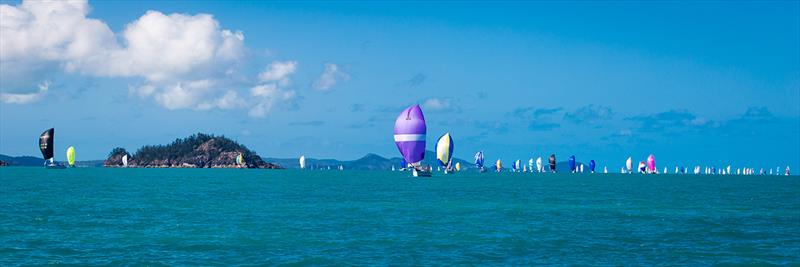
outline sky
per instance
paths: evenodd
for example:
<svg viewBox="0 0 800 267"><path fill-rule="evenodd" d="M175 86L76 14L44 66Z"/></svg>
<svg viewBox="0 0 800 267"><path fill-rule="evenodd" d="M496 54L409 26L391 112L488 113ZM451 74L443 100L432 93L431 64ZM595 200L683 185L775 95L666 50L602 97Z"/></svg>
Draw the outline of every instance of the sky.
<svg viewBox="0 0 800 267"><path fill-rule="evenodd" d="M670 166L729 165L800 170L800 1L610 2L554 1L528 2L288 2L142 1L68 2L0 1L0 154L40 156L37 145L38 134L51 127L56 127L56 152L75 145L79 159L103 159L115 146L134 151L143 145L162 144L199 132L221 135L237 140L265 157L296 157L356 159L370 152L389 157L400 156L391 136L395 119L404 108L420 103L427 119L427 140L431 151L437 137L449 131L454 139L456 157L468 159L482 149L488 159L509 161L556 154L560 160L574 154L580 162L595 159L599 165L617 171L629 156L639 161L654 153L658 164Z"/></svg>

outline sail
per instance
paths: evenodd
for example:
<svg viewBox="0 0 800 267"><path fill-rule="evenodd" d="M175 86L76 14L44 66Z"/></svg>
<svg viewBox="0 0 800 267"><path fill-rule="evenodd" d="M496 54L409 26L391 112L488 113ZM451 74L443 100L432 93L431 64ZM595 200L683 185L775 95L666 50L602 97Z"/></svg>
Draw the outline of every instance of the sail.
<svg viewBox="0 0 800 267"><path fill-rule="evenodd" d="M72 146L71 146L67 149L66 154L66 155L68 163L69 166L72 167L75 165L75 148Z"/></svg>
<svg viewBox="0 0 800 267"><path fill-rule="evenodd" d="M590 160L589 165L590 172L593 173L595 172L596 164L597 163L593 160Z"/></svg>
<svg viewBox="0 0 800 267"><path fill-rule="evenodd" d="M533 158L530 158L528 162L528 170L531 172L533 172L534 160Z"/></svg>
<svg viewBox="0 0 800 267"><path fill-rule="evenodd" d="M50 128L41 134L39 140L39 147L44 159L46 160L54 158L53 150L54 136L54 128Z"/></svg>
<svg viewBox="0 0 800 267"><path fill-rule="evenodd" d="M648 171L651 173L655 173L656 171L655 160L653 154L649 155L647 159L647 163Z"/></svg>
<svg viewBox="0 0 800 267"><path fill-rule="evenodd" d="M628 172L631 172L632 168L632 159L630 156L626 161L625 165Z"/></svg>
<svg viewBox="0 0 800 267"><path fill-rule="evenodd" d="M301 157L299 159L299 164L301 169L305 169L306 164L306 160L304 156L305 155L301 155Z"/></svg>
<svg viewBox="0 0 800 267"><path fill-rule="evenodd" d="M570 169L572 172L576 172L576 160L574 155L571 155L568 159L568 165Z"/></svg>
<svg viewBox="0 0 800 267"><path fill-rule="evenodd" d="M502 169L502 164L500 159L499 158L496 162L496 166L495 166L498 172L499 171Z"/></svg>
<svg viewBox="0 0 800 267"><path fill-rule="evenodd" d="M122 163L124 167L127 167L128 165L128 156L127 154L123 156L122 159Z"/></svg>
<svg viewBox="0 0 800 267"><path fill-rule="evenodd" d="M541 157L537 157L536 162L536 168L538 172L542 172L543 168L542 170L542 159Z"/></svg>
<svg viewBox="0 0 800 267"><path fill-rule="evenodd" d="M641 161L638 166L638 169L637 169L639 173L643 173L646 172L646 165L644 161Z"/></svg>
<svg viewBox="0 0 800 267"><path fill-rule="evenodd" d="M240 166L246 165L245 164L244 158L242 153L239 153L236 158L236 164Z"/></svg>
<svg viewBox="0 0 800 267"><path fill-rule="evenodd" d="M520 168L520 161L519 159L515 161L513 165L513 169L518 171Z"/></svg>
<svg viewBox="0 0 800 267"><path fill-rule="evenodd" d="M452 153L454 148L453 141L449 133L446 133L440 137L437 142L436 147L436 154L437 160L441 166L447 166L450 161L452 157Z"/></svg>
<svg viewBox="0 0 800 267"><path fill-rule="evenodd" d="M482 168L484 165L484 156L482 151L480 151L475 154L475 164L477 168Z"/></svg>
<svg viewBox="0 0 800 267"><path fill-rule="evenodd" d="M549 158L549 166L551 171L554 172L556 171L556 158L555 154L551 154Z"/></svg>
<svg viewBox="0 0 800 267"><path fill-rule="evenodd" d="M460 161L459 163L458 161L455 165L455 169L456 171L460 171L461 169Z"/></svg>
<svg viewBox="0 0 800 267"><path fill-rule="evenodd" d="M394 130L394 140L399 151L405 160L411 164L418 165L424 159L426 140L426 125L423 113L419 105L415 105L406 109L400 113L396 120Z"/></svg>

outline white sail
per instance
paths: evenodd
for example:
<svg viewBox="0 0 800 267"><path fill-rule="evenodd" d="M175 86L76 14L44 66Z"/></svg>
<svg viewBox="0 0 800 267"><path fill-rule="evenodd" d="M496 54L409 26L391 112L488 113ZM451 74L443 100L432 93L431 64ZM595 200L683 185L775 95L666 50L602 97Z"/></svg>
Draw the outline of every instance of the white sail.
<svg viewBox="0 0 800 267"><path fill-rule="evenodd" d="M122 161L123 167L128 167L128 156L127 154L122 157Z"/></svg>
<svg viewBox="0 0 800 267"><path fill-rule="evenodd" d="M666 165L663 169L663 173L666 174L667 174L667 169Z"/></svg>
<svg viewBox="0 0 800 267"><path fill-rule="evenodd" d="M542 162L542 158L541 157L537 157L536 162L537 171L540 172L544 171L543 170Z"/></svg>
<svg viewBox="0 0 800 267"><path fill-rule="evenodd" d="M305 169L306 164L306 160L304 156L305 155L301 155L301 157L299 159L299 164L301 169Z"/></svg>
<svg viewBox="0 0 800 267"><path fill-rule="evenodd" d="M603 173L606 174L608 173L608 170L606 166L604 166Z"/></svg>
<svg viewBox="0 0 800 267"><path fill-rule="evenodd" d="M632 158L630 157L626 160L626 164L625 166L628 172L631 172L632 166Z"/></svg>

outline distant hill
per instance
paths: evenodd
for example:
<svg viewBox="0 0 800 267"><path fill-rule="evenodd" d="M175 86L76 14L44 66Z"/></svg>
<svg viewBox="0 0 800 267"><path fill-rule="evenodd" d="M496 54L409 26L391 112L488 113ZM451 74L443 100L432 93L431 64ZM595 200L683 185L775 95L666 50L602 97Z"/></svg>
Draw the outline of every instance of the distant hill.
<svg viewBox="0 0 800 267"><path fill-rule="evenodd" d="M176 168L240 168L236 161L237 156L241 154L244 159L246 168L281 169L281 166L266 162L252 150L226 137L199 133L182 139L177 139L168 145L152 145L139 148L136 153L131 154L122 148L114 148L104 162L104 166L110 167L123 166L122 160L123 156L128 155L128 167L137 167Z"/></svg>

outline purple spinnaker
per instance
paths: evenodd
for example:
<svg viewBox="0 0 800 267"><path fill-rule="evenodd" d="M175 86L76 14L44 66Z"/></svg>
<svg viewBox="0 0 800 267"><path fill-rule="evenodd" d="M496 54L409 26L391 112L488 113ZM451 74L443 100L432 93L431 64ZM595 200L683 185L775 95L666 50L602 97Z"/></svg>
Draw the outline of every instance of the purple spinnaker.
<svg viewBox="0 0 800 267"><path fill-rule="evenodd" d="M408 162L415 165L424 159L426 140L426 126L423 113L419 105L414 105L404 110L396 119L394 130L394 139L397 146L404 159Z"/></svg>

